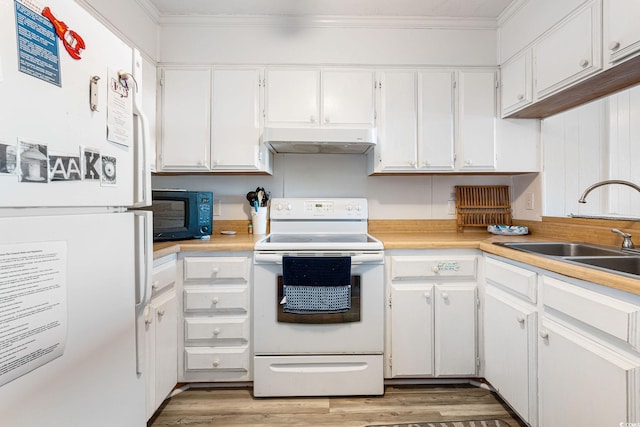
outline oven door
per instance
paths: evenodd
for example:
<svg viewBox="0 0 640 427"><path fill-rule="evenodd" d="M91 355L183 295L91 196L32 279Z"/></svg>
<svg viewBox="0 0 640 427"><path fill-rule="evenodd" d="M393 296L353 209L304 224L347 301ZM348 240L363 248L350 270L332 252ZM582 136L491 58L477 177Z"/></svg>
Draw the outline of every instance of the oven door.
<svg viewBox="0 0 640 427"><path fill-rule="evenodd" d="M379 354L383 353L384 319L384 256L382 251L374 254L352 255L351 276L351 306L349 310L341 313L307 314L292 315L282 310L282 270L281 257L273 254L255 254L253 300L254 351L255 355L318 354Z"/></svg>

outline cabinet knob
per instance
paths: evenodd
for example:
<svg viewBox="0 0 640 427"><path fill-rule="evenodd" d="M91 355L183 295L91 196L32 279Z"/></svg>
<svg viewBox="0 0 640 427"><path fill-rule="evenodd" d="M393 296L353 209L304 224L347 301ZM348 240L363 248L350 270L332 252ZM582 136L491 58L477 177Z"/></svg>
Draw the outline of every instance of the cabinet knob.
<svg viewBox="0 0 640 427"><path fill-rule="evenodd" d="M213 361L212 364L213 367L216 368L220 365L220 361L216 359L216 360Z"/></svg>
<svg viewBox="0 0 640 427"><path fill-rule="evenodd" d="M212 275L214 275L214 276L218 274L219 270L219 268L215 267L217 268L213 268L212 271Z"/></svg>
<svg viewBox="0 0 640 427"><path fill-rule="evenodd" d="M218 336L221 332L220 328L215 328L213 331L213 335L216 336Z"/></svg>
<svg viewBox="0 0 640 427"><path fill-rule="evenodd" d="M152 284L152 289L153 291L157 290L157 289L159 285L159 281L154 281Z"/></svg>
<svg viewBox="0 0 640 427"><path fill-rule="evenodd" d="M329 117L325 117L325 123L330 123L330 118Z"/></svg>
<svg viewBox="0 0 640 427"><path fill-rule="evenodd" d="M212 159L212 166L217 166L219 164L219 160L214 159L213 161Z"/></svg>
<svg viewBox="0 0 640 427"><path fill-rule="evenodd" d="M428 161L424 161L423 163L423 167L428 167L430 166L430 162Z"/></svg>
<svg viewBox="0 0 640 427"><path fill-rule="evenodd" d="M310 121L311 123L315 123L316 122L316 118L315 115L311 115L310 117Z"/></svg>
<svg viewBox="0 0 640 427"><path fill-rule="evenodd" d="M425 293L424 291L424 296L426 300L430 300L431 298L431 293L430 291L426 291Z"/></svg>
<svg viewBox="0 0 640 427"><path fill-rule="evenodd" d="M465 160L465 165L469 166L473 165L473 161L471 160Z"/></svg>
<svg viewBox="0 0 640 427"><path fill-rule="evenodd" d="M521 315L519 315L518 317L517 315L517 320L519 323L524 324L525 322L525 317Z"/></svg>
<svg viewBox="0 0 640 427"><path fill-rule="evenodd" d="M442 292L442 297L444 301L448 301L449 300L449 296L448 293L444 292L443 294Z"/></svg>
<svg viewBox="0 0 640 427"><path fill-rule="evenodd" d="M524 94L518 94L516 98L517 98L518 101L520 101L524 99Z"/></svg>
<svg viewBox="0 0 640 427"><path fill-rule="evenodd" d="M418 167L418 163L414 161L410 161L409 163L412 168L417 169Z"/></svg>
<svg viewBox="0 0 640 427"><path fill-rule="evenodd" d="M151 317L145 317L145 325L149 325L152 324L153 320Z"/></svg>
<svg viewBox="0 0 640 427"><path fill-rule="evenodd" d="M159 309L157 313L158 317L161 317L165 315L165 310L163 309Z"/></svg>
<svg viewBox="0 0 640 427"><path fill-rule="evenodd" d="M432 271L435 273L439 273L440 270L438 266L436 265L435 264L432 268Z"/></svg>
<svg viewBox="0 0 640 427"><path fill-rule="evenodd" d="M543 339L547 339L549 338L549 334L548 331L541 331L539 334L539 336Z"/></svg>
<svg viewBox="0 0 640 427"><path fill-rule="evenodd" d="M579 65L583 68L587 68L585 67L589 66L590 62L586 59L582 59L579 63Z"/></svg>
<svg viewBox="0 0 640 427"><path fill-rule="evenodd" d="M610 50L614 51L619 49L620 47L620 43L616 41L612 41L608 46Z"/></svg>
<svg viewBox="0 0 640 427"><path fill-rule="evenodd" d="M213 297L211 301L214 305L219 303L219 297Z"/></svg>

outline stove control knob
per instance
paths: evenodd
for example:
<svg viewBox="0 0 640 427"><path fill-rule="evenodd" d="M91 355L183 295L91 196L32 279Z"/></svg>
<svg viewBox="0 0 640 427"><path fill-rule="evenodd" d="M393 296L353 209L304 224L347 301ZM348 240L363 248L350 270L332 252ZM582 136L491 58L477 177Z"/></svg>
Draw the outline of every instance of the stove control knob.
<svg viewBox="0 0 640 427"><path fill-rule="evenodd" d="M293 207L292 204L288 203L287 206L287 210L290 211L294 208Z"/></svg>
<svg viewBox="0 0 640 427"><path fill-rule="evenodd" d="M277 210L280 211L284 208L283 207L282 203L278 203L276 207Z"/></svg>
<svg viewBox="0 0 640 427"><path fill-rule="evenodd" d="M359 203L356 207L357 212L358 211L361 211L362 209L362 207Z"/></svg>
<svg viewBox="0 0 640 427"><path fill-rule="evenodd" d="M348 204L346 208L347 208L347 211L351 211L353 210L353 206L350 204Z"/></svg>

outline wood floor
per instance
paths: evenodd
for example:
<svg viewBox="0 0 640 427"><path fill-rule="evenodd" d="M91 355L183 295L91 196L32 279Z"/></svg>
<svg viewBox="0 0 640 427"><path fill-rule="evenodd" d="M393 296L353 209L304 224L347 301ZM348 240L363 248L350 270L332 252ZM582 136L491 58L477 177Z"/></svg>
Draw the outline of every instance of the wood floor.
<svg viewBox="0 0 640 427"><path fill-rule="evenodd" d="M449 386L386 386L385 396L365 397L258 398L253 398L250 388L228 389L188 389L165 402L148 424L153 427L168 426L225 426L280 427L284 426L343 427L361 427L371 424L472 420L501 419L513 427L524 426L497 397L489 391L468 385Z"/></svg>

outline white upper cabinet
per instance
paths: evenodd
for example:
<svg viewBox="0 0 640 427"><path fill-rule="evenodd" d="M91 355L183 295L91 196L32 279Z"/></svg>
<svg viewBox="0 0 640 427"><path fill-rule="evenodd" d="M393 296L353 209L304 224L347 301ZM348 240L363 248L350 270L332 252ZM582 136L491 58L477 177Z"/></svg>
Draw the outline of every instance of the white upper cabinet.
<svg viewBox="0 0 640 427"><path fill-rule="evenodd" d="M304 69L268 69L266 77L266 125L274 127L355 127L368 128L373 127L375 114L374 107L374 72L367 70L354 69L332 70Z"/></svg>
<svg viewBox="0 0 640 427"><path fill-rule="evenodd" d="M455 96L454 83L455 73L450 71L425 71L418 73L418 85L419 89L418 106L419 163L418 167L427 170L453 170L455 157L454 147L455 139Z"/></svg>
<svg viewBox="0 0 640 427"><path fill-rule="evenodd" d="M510 113L530 104L533 100L532 60L532 53L529 48L502 66L501 67L501 105L503 117Z"/></svg>
<svg viewBox="0 0 640 427"><path fill-rule="evenodd" d="M378 123L377 130L379 142L375 149L377 162L376 169L386 171L404 171L414 169L418 166L417 135L417 106L416 75L415 71L407 71L399 70L380 73L379 79L382 89L378 98Z"/></svg>
<svg viewBox="0 0 640 427"><path fill-rule="evenodd" d="M213 170L260 170L262 166L264 153L261 152L260 138L262 127L261 94L262 71L258 69L215 69L213 76L213 110L212 149L211 166Z"/></svg>
<svg viewBox="0 0 640 427"><path fill-rule="evenodd" d="M322 74L322 125L327 126L363 127L368 128L375 126L375 101L374 72L366 70L324 70Z"/></svg>
<svg viewBox="0 0 640 427"><path fill-rule="evenodd" d="M459 123L458 128L459 134L458 160L460 170L493 170L495 166L496 114L496 73L492 71L466 71L459 73Z"/></svg>
<svg viewBox="0 0 640 427"><path fill-rule="evenodd" d="M393 71L380 72L380 91L378 107L378 143L370 160L370 173L451 171L495 171L496 118L496 91L495 70L450 71L438 70Z"/></svg>
<svg viewBox="0 0 640 427"><path fill-rule="evenodd" d="M161 132L159 152L159 171L208 171L210 167L211 115L211 68L183 69L161 69Z"/></svg>
<svg viewBox="0 0 640 427"><path fill-rule="evenodd" d="M546 34L534 47L534 54L536 89L537 98L541 98L601 70L600 42L601 38L601 23L600 2L594 2L587 7L574 14Z"/></svg>
<svg viewBox="0 0 640 427"><path fill-rule="evenodd" d="M161 69L161 131L158 160L159 171L176 172L210 172L221 171L244 172L272 172L270 153L259 140L262 129L262 68L169 68Z"/></svg>
<svg viewBox="0 0 640 427"><path fill-rule="evenodd" d="M605 60L610 64L614 64L640 52L640 2L636 1L622 0L604 0L603 4L604 6L603 18L604 34L603 51Z"/></svg>

